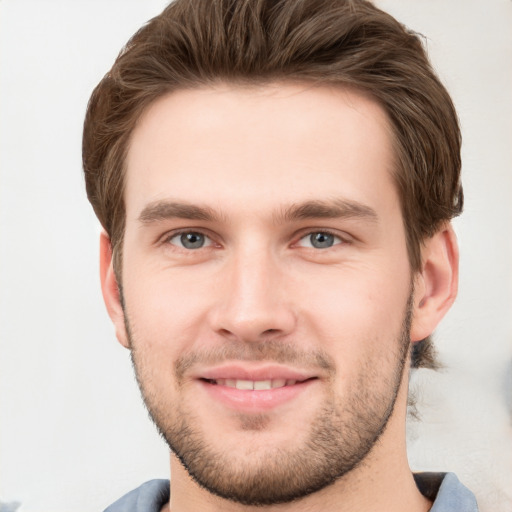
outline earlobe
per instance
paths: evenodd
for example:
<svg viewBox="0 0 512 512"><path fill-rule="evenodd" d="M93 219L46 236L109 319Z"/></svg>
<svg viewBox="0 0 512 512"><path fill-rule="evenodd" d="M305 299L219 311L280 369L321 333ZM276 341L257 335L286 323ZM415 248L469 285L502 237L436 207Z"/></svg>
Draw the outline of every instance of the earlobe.
<svg viewBox="0 0 512 512"><path fill-rule="evenodd" d="M422 248L422 266L421 271L417 273L415 280L413 315L413 320L411 330L411 342L418 342L431 334L452 305L457 294L458 284L458 268L459 256L456 236L450 223L445 225L430 238L426 240Z"/></svg>
<svg viewBox="0 0 512 512"><path fill-rule="evenodd" d="M125 348L130 348L129 340L127 335L124 317L124 313L121 301L119 289L113 266L112 257L112 248L110 239L107 234L103 231L100 236L100 275L102 292L107 311L114 325L117 339Z"/></svg>

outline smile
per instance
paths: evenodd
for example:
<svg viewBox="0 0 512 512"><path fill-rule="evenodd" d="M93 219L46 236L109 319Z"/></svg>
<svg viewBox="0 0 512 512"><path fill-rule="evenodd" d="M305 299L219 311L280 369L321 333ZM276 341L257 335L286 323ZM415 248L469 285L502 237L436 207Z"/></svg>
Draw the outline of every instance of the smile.
<svg viewBox="0 0 512 512"><path fill-rule="evenodd" d="M213 403L217 403L223 407L240 412L251 413L258 413L265 412L292 402L310 392L321 380L316 376L312 377L296 375L264 376L259 377L250 375L227 378L227 376L207 376L195 380Z"/></svg>
<svg viewBox="0 0 512 512"><path fill-rule="evenodd" d="M299 381L292 379L284 379L258 380L228 379L205 379L208 383L230 388L234 388L240 390L252 390L259 391L275 389L294 385Z"/></svg>

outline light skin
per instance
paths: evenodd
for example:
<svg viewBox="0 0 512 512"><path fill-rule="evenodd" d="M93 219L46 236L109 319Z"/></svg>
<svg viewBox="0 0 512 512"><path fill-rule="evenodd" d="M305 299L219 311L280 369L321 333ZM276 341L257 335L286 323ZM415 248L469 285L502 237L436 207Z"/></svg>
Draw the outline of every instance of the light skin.
<svg viewBox="0 0 512 512"><path fill-rule="evenodd" d="M432 504L417 491L407 462L405 436L408 371L400 368L404 325L412 343L428 337L449 308L456 296L458 252L455 237L448 223L422 245L422 270L411 274L399 201L393 178L393 146L386 114L373 100L352 90L283 83L247 88L224 84L215 87L178 91L156 101L143 116L133 134L126 162L126 222L122 266L123 310L112 264L110 240L101 236L101 279L104 298L119 341L132 351L139 382L156 423L185 454L180 455L191 463L190 439L176 440L176 432L184 426L193 430L194 445L209 448L200 454L214 454L231 483L243 471L247 482L259 470L272 467L274 481L286 464L305 452L311 461L320 450L307 452L317 425L325 426L326 446L361 459L333 482L290 503L268 504L264 510L338 510L342 503L345 510L428 510ZM209 478L196 462L195 480L171 451L172 489L170 507L173 511L263 510L222 496L227 484L221 478L214 495L196 482ZM277 382L277 388L241 390L248 380L264 387ZM410 326L406 321L408 307L412 316Z"/></svg>

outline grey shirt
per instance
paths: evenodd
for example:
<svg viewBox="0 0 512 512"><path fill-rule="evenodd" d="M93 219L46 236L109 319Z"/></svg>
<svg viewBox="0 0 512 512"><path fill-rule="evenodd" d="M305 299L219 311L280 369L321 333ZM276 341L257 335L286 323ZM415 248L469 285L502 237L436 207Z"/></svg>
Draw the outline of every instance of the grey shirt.
<svg viewBox="0 0 512 512"><path fill-rule="evenodd" d="M414 476L417 487L423 495L434 502L430 512L478 512L476 500L474 496L458 479L454 473L416 473ZM130 492L108 507L104 512L159 512L164 505L169 501L170 493L170 481L161 479L148 481Z"/></svg>

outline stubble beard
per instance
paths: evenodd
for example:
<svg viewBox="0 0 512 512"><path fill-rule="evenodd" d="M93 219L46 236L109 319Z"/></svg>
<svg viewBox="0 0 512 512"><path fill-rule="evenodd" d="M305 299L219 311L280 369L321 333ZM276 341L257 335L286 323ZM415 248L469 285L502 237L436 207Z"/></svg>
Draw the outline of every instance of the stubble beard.
<svg viewBox="0 0 512 512"><path fill-rule="evenodd" d="M306 440L294 449L276 447L258 452L254 457L238 458L236 454L220 451L210 444L199 427L202 423L181 399L173 404L167 403L153 391L147 389L143 359L138 357L137 342L131 338L131 357L143 399L152 420L172 451L193 479L202 487L213 494L234 502L246 505L261 506L292 502L318 491L342 479L362 463L380 438L392 414L399 391L410 348L411 297L408 302L394 354L390 354L392 373L383 377L379 369L383 362L377 358L368 358L343 400L329 393L313 419ZM263 341L252 359L262 360L268 351L269 360L287 360L294 348L271 342L266 345ZM266 429L268 417L263 415L240 415L240 428L254 432ZM246 355L253 345L244 346L244 360ZM130 332L128 319L125 313L128 334ZM282 346L282 357L277 357ZM311 354L317 360L320 354Z"/></svg>

